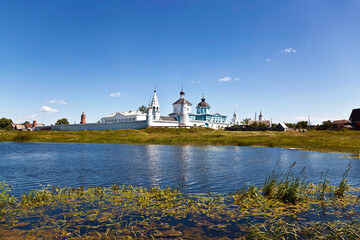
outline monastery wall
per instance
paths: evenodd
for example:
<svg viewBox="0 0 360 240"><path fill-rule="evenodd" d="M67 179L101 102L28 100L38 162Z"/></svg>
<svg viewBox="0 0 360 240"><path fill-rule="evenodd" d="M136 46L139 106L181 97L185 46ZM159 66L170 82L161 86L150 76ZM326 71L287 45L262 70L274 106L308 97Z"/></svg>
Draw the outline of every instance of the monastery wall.
<svg viewBox="0 0 360 240"><path fill-rule="evenodd" d="M151 126L154 127L179 127L179 122L175 121L152 121Z"/></svg>
<svg viewBox="0 0 360 240"><path fill-rule="evenodd" d="M138 121L136 122L112 123L108 124L95 123L85 124L78 124L64 125L42 126L37 127L33 130L38 131L44 130L61 131L79 131L86 130L90 131L99 130L108 130L129 129L143 129L147 127L147 125L146 121Z"/></svg>

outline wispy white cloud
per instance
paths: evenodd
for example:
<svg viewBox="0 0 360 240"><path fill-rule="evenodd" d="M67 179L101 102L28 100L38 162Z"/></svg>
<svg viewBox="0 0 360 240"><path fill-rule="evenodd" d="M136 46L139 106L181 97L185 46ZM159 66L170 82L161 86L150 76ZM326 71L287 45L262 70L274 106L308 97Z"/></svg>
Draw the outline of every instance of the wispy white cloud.
<svg viewBox="0 0 360 240"><path fill-rule="evenodd" d="M24 115L26 116L20 115L18 116L16 121L18 122L16 123L22 123L26 121L29 121L31 124L33 120L40 121L41 119L41 117L36 114L31 114L29 115Z"/></svg>
<svg viewBox="0 0 360 240"><path fill-rule="evenodd" d="M53 113L58 112L58 110L57 109L46 106L42 106L39 110L40 112Z"/></svg>
<svg viewBox="0 0 360 240"><path fill-rule="evenodd" d="M238 77L233 78L231 77L225 77L220 79L217 81L222 82L233 82L238 81L241 79Z"/></svg>
<svg viewBox="0 0 360 240"><path fill-rule="evenodd" d="M291 48L288 48L281 50L281 53L285 53L286 54L291 53L295 53L298 51L295 49Z"/></svg>
<svg viewBox="0 0 360 240"><path fill-rule="evenodd" d="M268 58L264 61L269 62L272 60Z"/></svg>
<svg viewBox="0 0 360 240"><path fill-rule="evenodd" d="M220 82L226 82L231 81L231 77L225 77L218 80Z"/></svg>
<svg viewBox="0 0 360 240"><path fill-rule="evenodd" d="M121 93L119 92L115 93L111 93L110 96L111 97L121 97Z"/></svg>
<svg viewBox="0 0 360 240"><path fill-rule="evenodd" d="M196 84L194 83L199 84L200 82L201 81L196 81L192 80L189 82L192 84Z"/></svg>
<svg viewBox="0 0 360 240"><path fill-rule="evenodd" d="M57 103L63 105L68 104L63 100L48 100L45 102L50 103Z"/></svg>

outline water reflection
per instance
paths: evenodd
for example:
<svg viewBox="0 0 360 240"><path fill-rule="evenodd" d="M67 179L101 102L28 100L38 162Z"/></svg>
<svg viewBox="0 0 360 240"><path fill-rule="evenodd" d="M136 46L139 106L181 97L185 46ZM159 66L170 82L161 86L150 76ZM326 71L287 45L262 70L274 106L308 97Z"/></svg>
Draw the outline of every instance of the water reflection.
<svg viewBox="0 0 360 240"><path fill-rule="evenodd" d="M146 145L145 147L146 155L147 169L148 175L151 185L151 186L155 186L159 185L161 177L161 173L160 154L160 150L158 146L150 145Z"/></svg>
<svg viewBox="0 0 360 240"><path fill-rule="evenodd" d="M360 186L359 173L360 168L358 159L338 158L345 154L329 153L317 153L274 148L232 147L206 146L208 147L188 146L133 145L77 144L35 143L0 143L0 181L5 181L14 186L14 193L19 194L46 184L64 186L97 185L110 186L114 184L131 184L137 186L169 186L179 187L181 191L190 193L199 192L211 192L228 193L249 184L262 185L265 179L273 170L279 173L284 172L295 162L294 171L299 174L305 166L307 179L315 182L319 181L321 172L329 170L328 176L333 184L337 184L348 164L352 161L354 166L349 175L349 184Z"/></svg>

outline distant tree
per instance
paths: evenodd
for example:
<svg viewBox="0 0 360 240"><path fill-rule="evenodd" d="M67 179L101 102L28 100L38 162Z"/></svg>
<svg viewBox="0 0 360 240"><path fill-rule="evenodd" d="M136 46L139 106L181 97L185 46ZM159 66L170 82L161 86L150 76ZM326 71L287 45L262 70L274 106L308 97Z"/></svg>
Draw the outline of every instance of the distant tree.
<svg viewBox="0 0 360 240"><path fill-rule="evenodd" d="M0 129L6 130L10 130L12 129L11 124L14 122L10 119L5 118L1 118L0 121Z"/></svg>
<svg viewBox="0 0 360 240"><path fill-rule="evenodd" d="M327 130L332 128L333 126L333 124L331 120L326 120L328 121L323 121L321 125L317 127L317 130Z"/></svg>
<svg viewBox="0 0 360 240"><path fill-rule="evenodd" d="M147 113L147 107L143 105L139 107L138 110L143 113Z"/></svg>
<svg viewBox="0 0 360 240"><path fill-rule="evenodd" d="M24 124L29 124L31 122L28 121L26 121L22 124L26 125Z"/></svg>
<svg viewBox="0 0 360 240"><path fill-rule="evenodd" d="M253 122L252 124L248 125L247 129L249 130L258 131L263 131L268 129L268 128L265 123L263 123Z"/></svg>
<svg viewBox="0 0 360 240"><path fill-rule="evenodd" d="M295 129L296 129L296 124L292 123L285 123L285 124L288 128Z"/></svg>
<svg viewBox="0 0 360 240"><path fill-rule="evenodd" d="M299 129L307 129L308 127L308 122L306 121L300 121L296 124L296 128Z"/></svg>
<svg viewBox="0 0 360 240"><path fill-rule="evenodd" d="M271 130L275 130L277 125L279 124L276 123L272 123L271 128L270 126Z"/></svg>
<svg viewBox="0 0 360 240"><path fill-rule="evenodd" d="M64 118L57 120L58 121L54 124L57 125L68 125L69 123L69 121L65 118Z"/></svg>
<svg viewBox="0 0 360 240"><path fill-rule="evenodd" d="M252 119L250 118L247 118L243 119L242 123L246 125L248 125L250 120Z"/></svg>

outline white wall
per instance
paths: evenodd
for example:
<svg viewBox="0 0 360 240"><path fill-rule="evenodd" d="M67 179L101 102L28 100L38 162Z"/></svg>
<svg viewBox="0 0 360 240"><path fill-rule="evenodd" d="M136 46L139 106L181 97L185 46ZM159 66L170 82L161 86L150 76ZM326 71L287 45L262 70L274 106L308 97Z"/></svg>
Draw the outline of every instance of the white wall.
<svg viewBox="0 0 360 240"><path fill-rule="evenodd" d="M43 129L57 131L73 131L90 130L88 131L97 130L108 130L129 129L143 129L147 127L147 125L146 121L139 121L137 122L127 122L121 123L101 124L103 123L96 124L98 123L82 124L62 125L46 126L36 127L34 131L38 131Z"/></svg>

